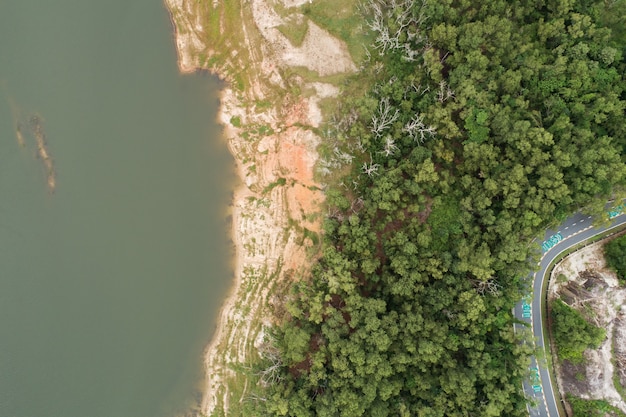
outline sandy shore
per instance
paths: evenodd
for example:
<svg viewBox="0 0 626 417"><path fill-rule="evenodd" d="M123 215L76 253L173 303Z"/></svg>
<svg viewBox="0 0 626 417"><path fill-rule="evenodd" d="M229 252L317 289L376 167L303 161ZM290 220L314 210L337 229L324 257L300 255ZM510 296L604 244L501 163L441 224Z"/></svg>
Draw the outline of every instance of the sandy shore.
<svg viewBox="0 0 626 417"><path fill-rule="evenodd" d="M201 68L210 70L225 80L232 81L233 68L248 68L238 76L245 79L247 88L237 90L230 81L222 92L218 120L224 127L224 136L235 159L241 184L234 191L232 217L232 239L235 245L235 276L231 290L220 311L217 328L205 355L206 383L201 409L203 415L234 415L232 410L247 397L250 383L244 373L234 370L244 368L259 357L258 347L263 341L266 327L273 325L285 302L285 289L290 281L307 275L315 248L310 236L320 233L322 216L320 210L324 197L314 178L314 168L318 158L317 149L320 139L311 128L320 126L321 114L318 104L322 98L336 96L339 90L333 85L296 79L300 90L308 93L295 95L286 90L288 85L281 70L290 66L304 66L323 75L355 70L344 43L309 22L309 33L302 44L294 48L276 28L283 22L267 0L242 0L238 38L245 40L228 51L228 61L208 67L213 50L202 42L204 30L202 17L211 12L220 14L220 2L201 6L196 2L184 0L165 0L175 27L179 69L183 74ZM298 6L294 0L285 0L284 7ZM233 34L223 34L226 44Z"/></svg>

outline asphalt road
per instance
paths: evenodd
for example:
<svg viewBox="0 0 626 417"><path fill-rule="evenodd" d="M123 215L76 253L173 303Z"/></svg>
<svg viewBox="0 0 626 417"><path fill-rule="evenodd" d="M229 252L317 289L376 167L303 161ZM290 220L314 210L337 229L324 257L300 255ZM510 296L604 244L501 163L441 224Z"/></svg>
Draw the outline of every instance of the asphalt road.
<svg viewBox="0 0 626 417"><path fill-rule="evenodd" d="M607 230L618 227L626 222L626 214L620 214L614 217L608 225L599 227L593 227L591 217L578 213L564 221L557 230L548 230L542 243L543 255L537 272L531 274L529 278L532 282L533 293L516 305L514 311L515 317L530 324L538 353L543 351L546 358L550 353L545 351L541 304L543 296L542 288L546 275L546 270L550 264L557 256L571 247ZM559 414L555 398L550 375L544 361L538 361L536 357L531 357L530 380L524 381L524 391L534 404L528 406L529 416L534 417L557 417ZM521 329L522 325L516 325L516 329Z"/></svg>

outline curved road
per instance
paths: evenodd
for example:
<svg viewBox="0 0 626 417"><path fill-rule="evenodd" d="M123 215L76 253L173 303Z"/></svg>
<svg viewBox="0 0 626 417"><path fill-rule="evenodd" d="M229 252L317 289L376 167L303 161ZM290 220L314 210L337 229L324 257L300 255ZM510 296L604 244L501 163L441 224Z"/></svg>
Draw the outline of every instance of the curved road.
<svg viewBox="0 0 626 417"><path fill-rule="evenodd" d="M626 215L621 211L609 213L612 218L608 226L593 227L591 217L579 213L565 220L560 226L558 230L548 230L542 245L543 254L539 266L539 270L529 276L533 283L533 299L526 298L516 305L514 309L515 317L528 323L532 330L537 351L544 352L546 357L551 353L545 351L541 303L543 297L542 288L546 274L546 269L557 256L571 247L610 229L616 228L626 223ZM559 414L555 398L550 375L544 361L539 362L533 355L531 359L530 380L524 382L524 392L536 404L528 406L529 416L534 417L558 417ZM525 326L515 325L519 330Z"/></svg>

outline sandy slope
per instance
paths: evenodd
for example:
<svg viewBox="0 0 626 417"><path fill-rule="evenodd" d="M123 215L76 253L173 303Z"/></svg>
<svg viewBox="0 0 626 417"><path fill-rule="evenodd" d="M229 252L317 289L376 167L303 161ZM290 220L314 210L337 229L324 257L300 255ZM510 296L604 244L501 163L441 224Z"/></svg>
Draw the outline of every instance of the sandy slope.
<svg viewBox="0 0 626 417"><path fill-rule="evenodd" d="M602 251L604 242L597 242L573 253L555 266L552 275L553 279L562 274L567 277L567 281L560 282L556 279L551 280L549 295L551 299L562 296L565 287L574 282L589 290L574 299L565 300L573 307L585 312L587 316L591 316L595 325L605 328L608 336L598 349L588 349L585 353L585 363L576 367L568 363L557 363L556 370L558 384L562 397L566 392L587 399L604 399L626 413L626 403L615 388L613 376L616 371L613 361L613 349L615 341L625 332L624 321L620 320L626 301L626 290L620 286L615 273L607 268ZM584 375L583 379L577 378L576 374Z"/></svg>
<svg viewBox="0 0 626 417"><path fill-rule="evenodd" d="M323 197L314 180L314 166L318 157L316 148L320 140L309 127L317 127L322 120L318 104L320 99L338 94L337 87L320 82L306 83L300 79L283 80L282 70L289 66L300 66L324 75L356 70L344 43L311 22L301 46L295 47L276 29L283 22L270 0L241 0L242 7L252 11L253 21L241 16L244 45L232 45L232 62L223 64L223 68L250 65L248 89L242 92L227 86L222 93L219 120L224 126L224 135L236 160L241 184L234 192L232 233L236 248L235 280L231 293L221 309L217 329L205 357L207 379L201 412L207 415L217 412L227 415L231 401L242 401L247 391L234 393L228 386L236 374L232 368L245 367L251 355L259 355L255 348L262 342L265 326L270 326L273 318L284 303L282 288L286 278L305 276L309 268L306 248L313 243L304 237L303 229L319 233L321 216L319 212ZM175 25L180 72L189 72L201 67L200 56L211 57L212 49L202 43L204 28L199 17L203 12L200 8L220 8L218 3L200 5L197 1L165 0ZM302 91L308 91L306 97L295 96L284 87L295 82ZM283 0L282 8L296 6L303 1ZM229 79L229 72L219 68L210 68L223 78ZM270 101L271 105L258 109L260 100ZM249 58L245 63L237 61L242 55ZM238 385L242 385L241 372L237 377Z"/></svg>

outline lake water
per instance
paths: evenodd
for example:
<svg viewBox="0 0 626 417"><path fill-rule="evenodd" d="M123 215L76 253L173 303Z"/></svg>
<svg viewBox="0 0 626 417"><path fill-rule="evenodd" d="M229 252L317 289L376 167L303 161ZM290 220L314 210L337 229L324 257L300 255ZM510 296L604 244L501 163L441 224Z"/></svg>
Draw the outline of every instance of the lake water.
<svg viewBox="0 0 626 417"><path fill-rule="evenodd" d="M218 309L231 279L225 209L229 201L233 164L215 122L219 81L207 75L178 76L171 23L162 2L151 0L54 0L0 0L0 417L148 417L173 416L192 404L202 381L202 353L213 332ZM38 155L36 136L29 127L29 118L39 115L53 164L55 192L49 191L47 162ZM16 124L20 123L25 146L18 145Z"/></svg>

